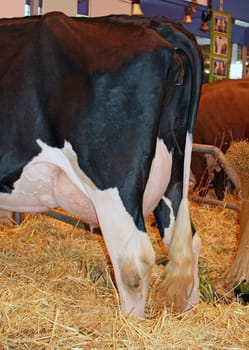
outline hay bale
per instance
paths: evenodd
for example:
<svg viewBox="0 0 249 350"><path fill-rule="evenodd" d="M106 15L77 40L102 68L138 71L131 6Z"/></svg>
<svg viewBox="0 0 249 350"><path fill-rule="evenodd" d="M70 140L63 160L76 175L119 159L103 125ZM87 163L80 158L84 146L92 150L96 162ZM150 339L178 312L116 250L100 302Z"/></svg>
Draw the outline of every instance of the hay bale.
<svg viewBox="0 0 249 350"><path fill-rule="evenodd" d="M244 140L232 142L232 143L228 150L226 154L227 159L229 163L233 168L236 171L241 183L241 186L242 190L241 195L242 199L249 199L249 143L247 139L244 139Z"/></svg>
<svg viewBox="0 0 249 350"><path fill-rule="evenodd" d="M227 281L229 286L231 287L236 285L243 281L249 283L249 144L248 140L240 140L242 141L233 142L230 147L227 153L227 159L231 165L236 171L240 180L241 186L241 197L242 205L241 203L240 222L240 240L237 254L227 277Z"/></svg>

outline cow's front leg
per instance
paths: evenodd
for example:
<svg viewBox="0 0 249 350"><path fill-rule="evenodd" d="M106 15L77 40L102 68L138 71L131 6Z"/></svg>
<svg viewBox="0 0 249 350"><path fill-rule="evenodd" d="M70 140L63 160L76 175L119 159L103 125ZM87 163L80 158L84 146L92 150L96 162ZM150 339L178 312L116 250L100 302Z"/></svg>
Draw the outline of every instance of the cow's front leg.
<svg viewBox="0 0 249 350"><path fill-rule="evenodd" d="M146 300L148 285L152 267L155 261L154 252L146 234L143 232L137 230L133 230L131 235L127 242L126 241L122 247L120 244L119 257L115 253L111 255L115 271L115 275L120 297L122 311L126 314L132 313L130 314L136 317L144 317L144 309Z"/></svg>
<svg viewBox="0 0 249 350"><path fill-rule="evenodd" d="M155 260L155 255L150 240L145 232L138 230L131 215L128 213L121 200L117 189L110 189L102 191L96 190L91 195L97 214L99 222L107 249L113 265L117 287L118 287L122 311L126 314L130 314L135 317L143 317L150 273Z"/></svg>

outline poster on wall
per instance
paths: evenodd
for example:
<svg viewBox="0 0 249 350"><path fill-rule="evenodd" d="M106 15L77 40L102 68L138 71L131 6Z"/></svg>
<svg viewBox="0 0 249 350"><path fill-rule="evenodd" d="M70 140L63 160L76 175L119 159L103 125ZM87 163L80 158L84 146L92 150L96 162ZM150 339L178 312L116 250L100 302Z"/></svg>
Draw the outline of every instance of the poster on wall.
<svg viewBox="0 0 249 350"><path fill-rule="evenodd" d="M232 18L230 14L221 11L217 11L213 10L212 13L210 35L211 40L210 43L210 52L211 62L210 69L209 82L211 82L229 77L229 70L231 58L231 36Z"/></svg>

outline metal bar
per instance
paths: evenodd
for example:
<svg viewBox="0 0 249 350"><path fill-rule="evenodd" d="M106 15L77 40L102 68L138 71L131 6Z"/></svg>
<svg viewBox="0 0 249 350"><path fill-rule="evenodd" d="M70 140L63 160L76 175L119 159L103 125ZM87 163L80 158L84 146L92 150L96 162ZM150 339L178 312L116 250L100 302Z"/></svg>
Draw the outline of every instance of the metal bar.
<svg viewBox="0 0 249 350"><path fill-rule="evenodd" d="M212 199L204 197L197 195L193 195L191 199L193 200L193 202L204 204L219 206L221 206L225 208L234 210L240 212L241 208L241 206L234 203L229 203L222 201L214 199Z"/></svg>
<svg viewBox="0 0 249 350"><path fill-rule="evenodd" d="M49 210L48 212L44 212L43 214L62 222L87 230L94 234L100 234L101 236L101 232L100 228L96 227L95 227L91 230L90 226L79 219L74 218L67 215L53 210ZM12 215L12 219L14 223L14 224L19 225L22 223L23 219L24 213L17 212L13 212Z"/></svg>
<svg viewBox="0 0 249 350"><path fill-rule="evenodd" d="M21 224L23 220L23 215L25 214L18 212L13 212L12 215L12 219L15 225L19 225Z"/></svg>
<svg viewBox="0 0 249 350"><path fill-rule="evenodd" d="M82 228L86 230L90 231L90 226L81 221L81 220L70 217L68 215L64 214L51 210L50 211L43 213L46 215L53 218L71 225L76 226L80 228Z"/></svg>

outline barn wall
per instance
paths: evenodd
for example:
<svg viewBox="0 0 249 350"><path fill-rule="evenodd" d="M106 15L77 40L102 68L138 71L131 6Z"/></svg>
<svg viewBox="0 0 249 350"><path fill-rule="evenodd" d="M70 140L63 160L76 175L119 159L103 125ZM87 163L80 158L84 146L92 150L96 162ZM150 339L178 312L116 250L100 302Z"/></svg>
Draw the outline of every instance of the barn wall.
<svg viewBox="0 0 249 350"><path fill-rule="evenodd" d="M89 13L88 13L90 17L95 17L107 15L112 14L126 14L130 15L131 13L131 3L120 0L89 0L89 7L88 9Z"/></svg>
<svg viewBox="0 0 249 350"><path fill-rule="evenodd" d="M189 6L189 2L184 0L144 0L141 2L143 11L146 16L165 16L181 23L184 15L184 6ZM249 22L249 0L224 0L224 12L231 13L233 18ZM185 28L192 32L196 36L207 38L209 38L210 34L209 32L200 31L201 22L201 15L203 10L207 14L207 6L197 5L197 11L192 14L192 24L184 24ZM235 43L243 44L247 43L245 27L242 27L238 25L233 25L232 32L232 42ZM218 10L220 5L220 0L212 0L213 9Z"/></svg>
<svg viewBox="0 0 249 350"><path fill-rule="evenodd" d="M10 0L8 1L0 0L0 17L3 18L20 17L24 16L25 12L25 0Z"/></svg>
<svg viewBox="0 0 249 350"><path fill-rule="evenodd" d="M247 44L249 47L249 28L246 28L245 33L245 34L244 38L245 36L244 40L246 46Z"/></svg>
<svg viewBox="0 0 249 350"><path fill-rule="evenodd" d="M69 0L65 1L59 0L43 0L43 6L42 13L44 14L53 11L60 11L70 16L75 16L77 15L77 11L78 1L76 0Z"/></svg>
<svg viewBox="0 0 249 350"><path fill-rule="evenodd" d="M249 1L247 0L224 0L224 12L232 13L232 14L234 18L248 22L249 22ZM213 0L213 6L215 9L219 9L219 1L221 0Z"/></svg>
<svg viewBox="0 0 249 350"><path fill-rule="evenodd" d="M249 0L223 0L224 12L232 13L234 18L242 20L249 22ZM171 8L177 8L180 16L182 11L182 14L184 6L189 6L189 1L185 0L144 0L141 2L142 6L149 4L161 8L161 15L167 16L171 16ZM219 10L220 6L220 0L212 0L212 6L214 10ZM196 5L198 10L206 10L207 6Z"/></svg>

